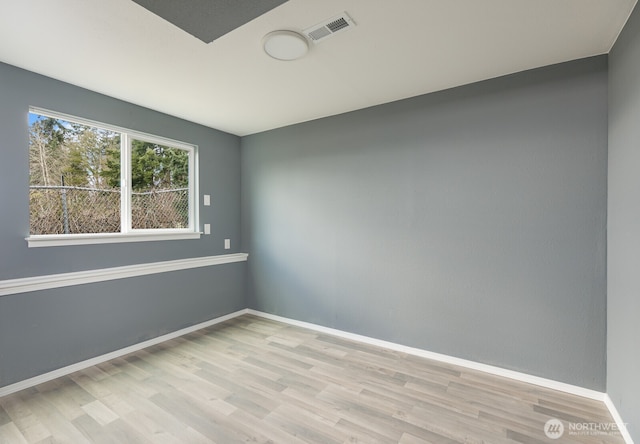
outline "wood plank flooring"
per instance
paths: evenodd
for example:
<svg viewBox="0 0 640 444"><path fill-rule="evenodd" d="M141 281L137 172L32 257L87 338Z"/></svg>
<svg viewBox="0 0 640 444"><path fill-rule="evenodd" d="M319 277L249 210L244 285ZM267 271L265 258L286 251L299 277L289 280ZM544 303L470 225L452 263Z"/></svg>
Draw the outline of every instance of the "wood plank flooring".
<svg viewBox="0 0 640 444"><path fill-rule="evenodd" d="M352 341L247 315L110 361L0 399L0 444L91 443L196 443L404 443L624 443L621 435L578 435L567 430L570 423L613 423L604 403ZM544 436L544 424L551 418L562 419L566 432L555 441Z"/></svg>

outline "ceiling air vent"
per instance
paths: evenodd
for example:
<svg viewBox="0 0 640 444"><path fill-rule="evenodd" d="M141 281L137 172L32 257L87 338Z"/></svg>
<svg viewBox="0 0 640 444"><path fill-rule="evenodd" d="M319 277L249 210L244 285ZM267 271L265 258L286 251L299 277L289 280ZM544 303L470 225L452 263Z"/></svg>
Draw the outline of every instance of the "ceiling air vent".
<svg viewBox="0 0 640 444"><path fill-rule="evenodd" d="M312 42L316 43L340 32L348 30L354 27L355 23L346 12L343 14L333 17L303 31L303 32Z"/></svg>

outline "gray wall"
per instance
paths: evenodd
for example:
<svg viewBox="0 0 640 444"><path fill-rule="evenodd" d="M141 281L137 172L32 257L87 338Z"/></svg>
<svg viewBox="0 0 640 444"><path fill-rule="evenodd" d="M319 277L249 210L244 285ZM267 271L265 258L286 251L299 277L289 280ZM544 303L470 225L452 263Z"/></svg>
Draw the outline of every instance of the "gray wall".
<svg viewBox="0 0 640 444"><path fill-rule="evenodd" d="M267 312L603 391L605 387L605 262L607 150L607 59L603 56L544 68L242 138L242 200L243 250L250 253L247 282L248 306Z"/></svg>
<svg viewBox="0 0 640 444"><path fill-rule="evenodd" d="M238 252L240 240L240 141L237 137L133 105L4 64L0 65L0 280ZM199 148L201 194L212 194L212 207L200 207L200 223L211 223L212 234L196 240L70 246L28 249L25 239L29 232L28 186L28 126L27 115L29 106L36 106L196 144ZM46 291L0 297L0 387L5 385L237 310L245 307L244 282L245 262L219 266ZM223 238L232 239L232 250L223 250Z"/></svg>
<svg viewBox="0 0 640 444"><path fill-rule="evenodd" d="M640 312L640 282L638 278L640 265L640 39L640 10L637 6L609 56L610 71L609 84L609 160L608 183L608 247L607 324L607 392L624 420L629 423L629 431L636 442L640 442L640 381L638 377L640 368L640 324L637 319Z"/></svg>

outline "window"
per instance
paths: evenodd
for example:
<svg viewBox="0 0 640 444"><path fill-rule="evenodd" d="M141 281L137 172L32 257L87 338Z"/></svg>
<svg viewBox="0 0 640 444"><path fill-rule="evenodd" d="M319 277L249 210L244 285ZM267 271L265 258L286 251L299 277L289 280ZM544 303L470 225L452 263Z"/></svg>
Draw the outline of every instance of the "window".
<svg viewBox="0 0 640 444"><path fill-rule="evenodd" d="M196 153L196 146L43 110L32 108L29 114L29 164L30 174L29 195L30 227L29 246L64 245L75 243L98 243L200 237L197 232Z"/></svg>

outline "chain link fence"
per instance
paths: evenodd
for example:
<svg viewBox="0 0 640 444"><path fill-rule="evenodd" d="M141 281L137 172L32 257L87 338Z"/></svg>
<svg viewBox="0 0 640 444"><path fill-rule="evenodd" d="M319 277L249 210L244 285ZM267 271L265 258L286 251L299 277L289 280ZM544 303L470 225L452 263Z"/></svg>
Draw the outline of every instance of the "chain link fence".
<svg viewBox="0 0 640 444"><path fill-rule="evenodd" d="M132 192L131 197L131 225L133 229L188 228L189 220L189 207L188 188L178 188L174 189L169 189L157 190L146 192Z"/></svg>
<svg viewBox="0 0 640 444"><path fill-rule="evenodd" d="M30 186L30 235L49 234L114 233L121 232L120 201L120 190L101 189L67 186ZM138 229L187 228L189 223L189 203L188 188L177 188L175 189L155 190L147 192L133 192L131 196L131 227Z"/></svg>

